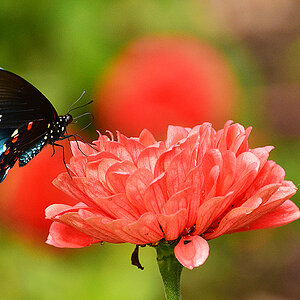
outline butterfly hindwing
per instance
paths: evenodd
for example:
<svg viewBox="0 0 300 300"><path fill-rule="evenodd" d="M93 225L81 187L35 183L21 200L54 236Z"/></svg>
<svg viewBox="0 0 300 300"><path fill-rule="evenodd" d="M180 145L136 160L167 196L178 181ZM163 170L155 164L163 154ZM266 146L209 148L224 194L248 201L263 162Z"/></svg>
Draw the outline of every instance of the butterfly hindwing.
<svg viewBox="0 0 300 300"><path fill-rule="evenodd" d="M47 131L47 123L43 120L38 120L32 123L32 121L18 129L14 130L9 137L3 138L0 142L0 182L4 180L5 177L8 170L13 167L17 160L20 159L19 162L20 166L24 166L30 159L22 159L21 161L22 154L24 158L25 158L24 153L38 143L44 146L46 142L42 143L41 142L44 138ZM41 147L39 150L43 149ZM35 155L38 153L37 151ZM1 134L1 128L0 131Z"/></svg>

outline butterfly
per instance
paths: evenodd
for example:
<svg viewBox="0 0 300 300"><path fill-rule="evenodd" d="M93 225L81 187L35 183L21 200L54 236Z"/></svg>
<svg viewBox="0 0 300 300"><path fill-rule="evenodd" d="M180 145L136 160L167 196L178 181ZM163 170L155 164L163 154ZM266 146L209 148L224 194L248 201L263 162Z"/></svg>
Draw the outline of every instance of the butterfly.
<svg viewBox="0 0 300 300"><path fill-rule="evenodd" d="M54 145L64 147L55 142L70 137L66 134L66 129L73 119L69 112L65 115L59 116L50 101L37 89L31 84L19 76L13 73L0 68L0 183L4 180L8 172L15 164L19 159L19 166L23 167L40 152L46 144Z"/></svg>

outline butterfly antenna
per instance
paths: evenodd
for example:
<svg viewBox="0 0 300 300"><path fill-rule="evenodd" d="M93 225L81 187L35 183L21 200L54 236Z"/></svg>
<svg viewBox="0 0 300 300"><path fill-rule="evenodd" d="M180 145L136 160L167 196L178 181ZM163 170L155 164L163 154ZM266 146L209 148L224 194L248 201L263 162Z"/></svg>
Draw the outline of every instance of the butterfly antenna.
<svg viewBox="0 0 300 300"><path fill-rule="evenodd" d="M78 116L73 118L73 120L76 120L84 116L89 115L91 116L94 121L94 117L92 113L88 112L87 112L85 113L84 113Z"/></svg>
<svg viewBox="0 0 300 300"><path fill-rule="evenodd" d="M67 112L70 113L72 111L77 110L75 109L79 109L88 105L92 103L93 101L94 100L90 100L89 102L77 107L71 109Z"/></svg>
<svg viewBox="0 0 300 300"><path fill-rule="evenodd" d="M85 93L85 91L83 91L81 95L76 101L71 104L68 110L68 113L71 111L73 106L78 102L79 102L84 95Z"/></svg>

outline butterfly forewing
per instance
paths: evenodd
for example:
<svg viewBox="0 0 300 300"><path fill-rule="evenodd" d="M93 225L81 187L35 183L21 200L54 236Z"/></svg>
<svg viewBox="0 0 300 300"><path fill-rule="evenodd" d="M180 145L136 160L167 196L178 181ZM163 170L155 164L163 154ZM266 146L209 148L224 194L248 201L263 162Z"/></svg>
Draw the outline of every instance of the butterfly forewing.
<svg viewBox="0 0 300 300"><path fill-rule="evenodd" d="M65 128L73 118L69 115L58 117L57 112L47 98L32 85L21 77L10 72L0 68L0 182L4 180L8 170L13 167L17 160L20 159L20 167L28 163L43 147L47 143L54 144L55 141L64 137Z"/></svg>
<svg viewBox="0 0 300 300"><path fill-rule="evenodd" d="M47 98L32 85L21 77L6 70L0 69L0 128L18 128L30 122L40 119L44 119L50 122L56 120L58 116L54 108Z"/></svg>

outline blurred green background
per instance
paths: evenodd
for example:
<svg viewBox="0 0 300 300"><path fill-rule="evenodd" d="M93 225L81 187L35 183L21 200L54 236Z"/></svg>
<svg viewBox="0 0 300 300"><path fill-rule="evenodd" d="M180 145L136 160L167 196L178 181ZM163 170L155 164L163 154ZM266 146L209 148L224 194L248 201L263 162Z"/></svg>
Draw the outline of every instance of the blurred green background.
<svg viewBox="0 0 300 300"><path fill-rule="evenodd" d="M257 0L237 1L233 0L183 1L160 0L96 1L14 1L2 0L0 12L0 66L20 75L32 83L48 97L60 114L64 114L85 89L86 93L82 102L94 99L92 110L95 116L95 124L82 133L88 140L96 138L95 127L102 131L111 126L105 117L99 113L99 107L107 105L99 95L112 66L124 49L134 41L153 34L188 36L215 49L226 61L236 81L237 97L234 110L225 117L254 128L250 140L250 147L276 145L270 157L286 169L287 178L298 185L300 181L300 25L299 17L300 7L298 0L261 1ZM0 283L1 299L163 299L163 290L153 249L143 248L140 257L144 272L130 265L130 256L134 247L130 245L97 245L84 249L55 249L44 244L45 237L28 235L21 231L27 226L19 217L17 226L13 216L4 221L5 217L21 202L29 215L35 206L25 203L20 195L17 202L5 211L0 231ZM184 270L182 278L183 299L299 299L300 289L300 226L298 221L282 228L224 236L210 242L210 257L204 265L192 271ZM11 194L20 188L12 170L8 176L13 179L1 185L0 207L6 207ZM65 195L56 195L51 203L63 203ZM35 193L32 198L43 203L44 198ZM90 121L83 118L78 127L83 127ZM299 192L292 200L299 204ZM23 179L27 185L32 184L29 177ZM36 224L44 218L41 211ZM53 180L44 175L46 182Z"/></svg>

